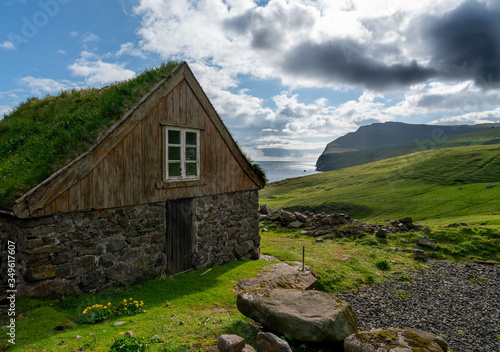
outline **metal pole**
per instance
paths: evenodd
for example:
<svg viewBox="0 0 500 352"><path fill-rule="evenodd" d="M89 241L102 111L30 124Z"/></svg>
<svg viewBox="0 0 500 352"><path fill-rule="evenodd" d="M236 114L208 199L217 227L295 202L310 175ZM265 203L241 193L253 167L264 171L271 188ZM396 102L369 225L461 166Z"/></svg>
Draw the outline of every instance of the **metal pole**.
<svg viewBox="0 0 500 352"><path fill-rule="evenodd" d="M302 271L305 271L305 246L303 246L303 258L302 265L303 263L302 267Z"/></svg>

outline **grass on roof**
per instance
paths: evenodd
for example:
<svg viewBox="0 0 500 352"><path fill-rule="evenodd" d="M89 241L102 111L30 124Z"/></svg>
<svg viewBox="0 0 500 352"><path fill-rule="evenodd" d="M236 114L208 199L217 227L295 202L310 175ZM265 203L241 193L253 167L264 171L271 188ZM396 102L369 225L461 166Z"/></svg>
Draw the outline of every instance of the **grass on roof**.
<svg viewBox="0 0 500 352"><path fill-rule="evenodd" d="M22 103L0 121L0 208L11 208L15 200L97 142L100 134L104 132L156 84L160 80L171 75L178 62L168 62L139 74L133 79L99 89L95 88L63 91L58 96L47 96L43 99L31 98Z"/></svg>

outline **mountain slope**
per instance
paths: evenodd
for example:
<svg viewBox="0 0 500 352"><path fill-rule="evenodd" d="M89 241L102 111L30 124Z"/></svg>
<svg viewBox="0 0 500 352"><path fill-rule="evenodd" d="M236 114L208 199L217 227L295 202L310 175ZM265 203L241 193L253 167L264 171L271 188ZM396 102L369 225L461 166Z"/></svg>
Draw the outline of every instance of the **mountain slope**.
<svg viewBox="0 0 500 352"><path fill-rule="evenodd" d="M464 145L474 145L500 138L500 129L493 129L494 125L456 126L446 126L414 125L395 122L386 122L361 127L355 132L349 133L328 144L324 151L318 160L316 166L318 171L329 171L362 164L397 156L404 155L424 150ZM459 136L467 136L462 138Z"/></svg>
<svg viewBox="0 0 500 352"><path fill-rule="evenodd" d="M378 220L410 216L417 220L435 221L444 219L468 221L473 218L480 223L500 223L500 184L496 185L500 180L500 155L498 145L481 145L430 150L343 169L273 183L261 192L261 203L276 208L284 208L292 210L335 211L345 212L358 219ZM486 187L492 183L494 187Z"/></svg>

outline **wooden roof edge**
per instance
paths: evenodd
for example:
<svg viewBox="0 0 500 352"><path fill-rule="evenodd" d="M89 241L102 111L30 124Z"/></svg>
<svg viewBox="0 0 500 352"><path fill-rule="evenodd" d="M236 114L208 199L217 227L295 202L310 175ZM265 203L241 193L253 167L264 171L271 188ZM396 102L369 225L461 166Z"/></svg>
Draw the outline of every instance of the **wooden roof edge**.
<svg viewBox="0 0 500 352"><path fill-rule="evenodd" d="M56 171L44 180L29 190L14 202L13 213L20 218L30 217L31 215L36 209L31 209L27 201L38 192L43 192L43 189L49 187L48 185L54 180L82 161L98 148L101 144L139 109L146 101L149 98L165 84L165 82L174 77L183 66L188 64L183 61L174 68L169 76L162 79L151 88L150 91L140 98L136 104L135 104L123 114L121 118L111 125L102 136L100 136L96 142L84 152L79 155L74 159ZM62 192L66 190L79 180L79 179L68 185ZM84 176L80 174L80 179ZM89 172L93 169L94 165L89 171Z"/></svg>
<svg viewBox="0 0 500 352"><path fill-rule="evenodd" d="M236 142L210 101L208 97L188 65L185 66L189 73L189 77L185 78L204 107L208 115L220 133L227 146L237 161L244 171L260 189L264 188L266 181L257 174L250 162ZM193 84L194 83L198 89L194 89Z"/></svg>

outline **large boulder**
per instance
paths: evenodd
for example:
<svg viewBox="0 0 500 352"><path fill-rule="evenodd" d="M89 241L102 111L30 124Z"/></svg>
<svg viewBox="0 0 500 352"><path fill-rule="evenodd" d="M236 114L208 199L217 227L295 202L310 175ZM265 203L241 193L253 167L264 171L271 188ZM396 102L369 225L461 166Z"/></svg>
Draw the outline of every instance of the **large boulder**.
<svg viewBox="0 0 500 352"><path fill-rule="evenodd" d="M309 266L305 266L305 270L302 272L302 265L295 262L290 263L281 263L271 264L263 267L257 276L241 280L236 287L236 291L253 291L261 289L287 288L307 290L313 289L317 281L316 277Z"/></svg>
<svg viewBox="0 0 500 352"><path fill-rule="evenodd" d="M320 291L311 290L307 291L292 289L274 289L249 292L239 292L237 300L237 307L241 313L280 335L288 333L296 340L304 342L341 342L348 336L357 332L357 317L350 304Z"/></svg>
<svg viewBox="0 0 500 352"><path fill-rule="evenodd" d="M347 337L344 342L344 352L385 352L389 351L398 352L443 352L442 348L435 342L410 331L394 328L380 328L367 331L358 332Z"/></svg>

